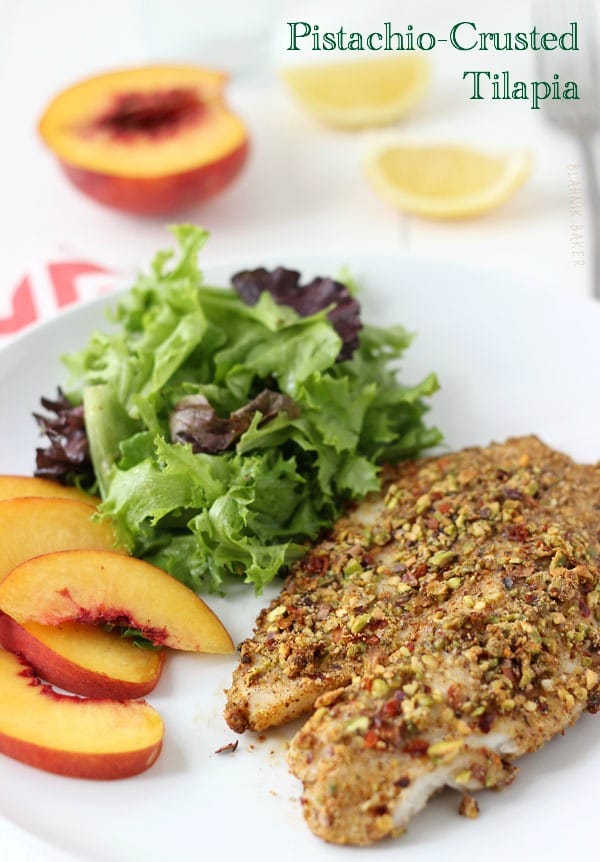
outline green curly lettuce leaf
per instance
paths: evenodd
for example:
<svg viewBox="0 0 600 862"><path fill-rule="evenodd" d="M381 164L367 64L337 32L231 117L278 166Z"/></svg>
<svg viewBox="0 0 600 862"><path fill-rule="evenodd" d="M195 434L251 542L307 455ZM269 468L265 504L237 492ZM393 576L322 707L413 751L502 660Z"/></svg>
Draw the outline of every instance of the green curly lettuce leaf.
<svg viewBox="0 0 600 862"><path fill-rule="evenodd" d="M327 308L304 318L263 292L255 306L247 306L233 290L205 285L196 260L207 234L191 225L174 228L180 255L162 251L112 312L113 330L93 333L85 349L64 359L70 373L69 396L73 403L82 403L94 470L103 499L101 511L112 518L119 537L131 552L161 566L195 589L223 590L228 576L237 574L260 591L278 572L303 554L308 543L333 521L347 501L379 489L379 464L415 456L440 442L441 434L424 423L428 399L439 388L434 374L414 386L405 386L397 378L397 363L412 339L402 327L362 326L358 347L350 359L338 361L342 341L327 317ZM204 396L219 416L226 417L246 404L266 388L287 394L298 408L294 417L282 411L265 423L258 412L231 449L215 454L193 451L192 445L171 442L169 420L176 405L187 396Z"/></svg>

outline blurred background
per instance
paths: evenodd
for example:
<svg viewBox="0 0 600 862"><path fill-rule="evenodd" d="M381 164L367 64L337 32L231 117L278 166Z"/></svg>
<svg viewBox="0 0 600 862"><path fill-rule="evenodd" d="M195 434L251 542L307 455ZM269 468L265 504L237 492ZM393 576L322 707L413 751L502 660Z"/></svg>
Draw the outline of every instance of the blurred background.
<svg viewBox="0 0 600 862"><path fill-rule="evenodd" d="M2 106L2 156L0 163L2 258L0 265L0 316L8 314L13 285L35 262L57 254L87 259L127 273L138 269L164 241L164 217L138 217L102 207L68 184L35 129L44 109L55 93L85 77L123 67L158 62L182 62L217 67L231 74L226 98L249 128L250 157L241 175L224 192L176 217L203 224L213 234L204 256L206 263L273 252L289 253L354 252L415 256L498 272L583 296L590 291L589 272L574 260L570 229L568 166L581 162L575 141L544 123L544 112L519 101L469 101L470 86L461 77L465 69L509 70L513 78L531 82L536 77L532 52L460 53L440 43L429 55L434 81L415 108L392 129L417 140L456 141L472 146L529 149L535 158L532 173L525 185L503 205L477 218L442 223L402 214L376 195L360 169L361 155L375 131L342 132L320 125L292 99L279 74L283 66L334 59L321 53L287 51L289 20L317 21L321 29L365 30L388 19L401 30L408 24L440 34L459 20L475 20L479 30L511 31L531 29L534 13L524 0L456 0L405 0L401 2L292 2L228 0L105 0L99 5L71 0L1 0L0 5L0 102Z"/></svg>

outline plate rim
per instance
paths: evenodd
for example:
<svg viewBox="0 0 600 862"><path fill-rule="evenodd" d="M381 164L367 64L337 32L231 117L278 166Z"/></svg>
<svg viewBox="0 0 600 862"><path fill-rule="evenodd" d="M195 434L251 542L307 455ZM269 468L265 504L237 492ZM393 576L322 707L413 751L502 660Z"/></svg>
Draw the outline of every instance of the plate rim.
<svg viewBox="0 0 600 862"><path fill-rule="evenodd" d="M270 266L276 266L271 262L274 257L289 257L291 265L302 265L304 261L310 269L311 262L338 260L336 269L362 261L368 266L372 264L423 266L433 272L459 274L464 273L467 277L482 276L508 287L512 291L521 291L542 296L547 300L559 303L563 302L589 309L600 309L600 303L591 296L569 295L566 288L549 288L537 281L525 280L519 274L478 266L432 259L420 254L407 253L345 252L332 251L311 253L292 252L239 254L208 261L203 267L201 253L199 259L199 269L202 276L213 270L221 272L228 268L233 272L244 267L244 261L260 259ZM17 332L8 334L4 343L0 338L0 358L6 350L21 343L44 328L72 316L85 309L109 307L129 291L139 275L147 270L142 269L128 275L123 272L108 273L117 283L116 287L101 295L81 299L54 311L53 315L35 321ZM202 283L215 287L229 287L221 284L213 285L203 279ZM359 302L361 297L359 288Z"/></svg>

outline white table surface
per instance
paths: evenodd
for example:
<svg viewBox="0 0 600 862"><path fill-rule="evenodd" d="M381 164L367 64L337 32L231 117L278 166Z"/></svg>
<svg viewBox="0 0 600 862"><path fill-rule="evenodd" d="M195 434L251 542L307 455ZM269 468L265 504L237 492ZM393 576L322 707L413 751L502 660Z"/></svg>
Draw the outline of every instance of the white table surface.
<svg viewBox="0 0 600 862"><path fill-rule="evenodd" d="M528 184L503 207L479 219L442 224L399 215L375 196L360 172L360 156L370 135L334 132L321 127L297 108L277 79L276 69L286 63L315 61L308 53L293 57L285 51L288 20L305 20L350 29L387 20L440 33L457 20L476 20L480 30L527 30L532 23L528 4L519 0L458 0L406 0L402 2L254 2L251 13L244 2L105 0L100 5L71 0L0 0L0 102L2 109L0 175L1 203L0 316L8 313L10 291L20 275L52 253L73 253L127 273L138 269L165 240L162 219L139 219L101 208L68 186L35 133L36 120L53 94L73 81L110 68L167 59L215 63L214 53L240 64L245 50L250 67L234 72L229 97L248 123L252 144L251 161L239 181L217 199L185 215L213 233L204 258L213 264L234 256L280 250L283 264L286 252L331 252L343 257L348 250L424 257L509 273L542 285L580 295L590 292L590 267L574 265L570 246L567 166L580 160L572 141L547 127L540 112L521 102L469 101L467 84L460 79L466 68L510 69L514 77L527 81L535 78L530 52L488 56L460 54L440 46L429 56L434 66L434 85L420 107L396 129L415 138L459 140L489 148L524 147L534 152L535 166ZM0 857L8 862L53 860L52 851L0 822ZM254 43L245 36L255 28Z"/></svg>
<svg viewBox="0 0 600 862"><path fill-rule="evenodd" d="M231 255L275 249L311 251L358 249L368 252L394 252L524 274L525 278L582 295L588 291L589 268L574 265L570 247L567 166L580 158L573 141L544 124L543 110L533 111L523 102L470 101L462 73L465 68L511 69L514 76L529 82L534 76L531 52L488 55L460 53L440 45L429 55L434 67L435 83L419 108L397 127L397 132L417 138L460 140L490 148L526 147L536 159L530 180L509 203L481 218L453 222L434 222L399 215L372 193L358 165L370 133L347 134L322 128L296 107L275 75L278 65L319 60L325 55L286 52L287 21L300 19L350 28L390 19L402 29L407 23L439 33L458 20L476 20L480 30L528 29L532 18L524 0L459 0L409 0L405 2L283 2L256 0L252 5L266 10L269 29L257 35L260 63L232 79L229 96L250 127L253 155L241 179L217 199L185 214L212 230L205 260L219 261ZM6 313L7 291L18 276L33 262L60 248L126 271L138 269L165 240L162 220L131 217L100 207L69 186L36 135L36 121L48 101L61 87L98 71L156 60L214 60L210 34L222 45L222 27L216 6L236 20L229 7L245 9L243 0L222 4L199 0L108 0L94 5L73 0L1 0L0 5L0 95L3 112L0 169L2 254L0 264L0 314Z"/></svg>

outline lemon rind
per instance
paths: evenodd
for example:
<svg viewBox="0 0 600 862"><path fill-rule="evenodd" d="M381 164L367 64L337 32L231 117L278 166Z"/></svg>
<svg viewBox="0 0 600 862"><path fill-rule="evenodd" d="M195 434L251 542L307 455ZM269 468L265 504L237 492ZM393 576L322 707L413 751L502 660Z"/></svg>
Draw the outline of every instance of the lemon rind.
<svg viewBox="0 0 600 862"><path fill-rule="evenodd" d="M376 147L367 152L363 159L363 170L374 189L380 197L398 209L407 213L425 217L443 219L459 219L478 215L491 210L508 200L522 185L531 173L533 158L529 151L521 150L496 155L505 162L506 169L498 180L483 191L464 196L442 199L413 194L394 186L387 177L380 164L380 156L394 146L387 143L384 147Z"/></svg>
<svg viewBox="0 0 600 862"><path fill-rule="evenodd" d="M342 129L361 129L389 125L400 119L418 103L430 85L432 75L430 63L423 58L411 58L411 64L419 66L419 70L410 88L404 91L398 99L382 106L365 104L348 108L336 108L299 92L290 81L286 69L282 70L281 75L298 103L316 119L331 127Z"/></svg>

